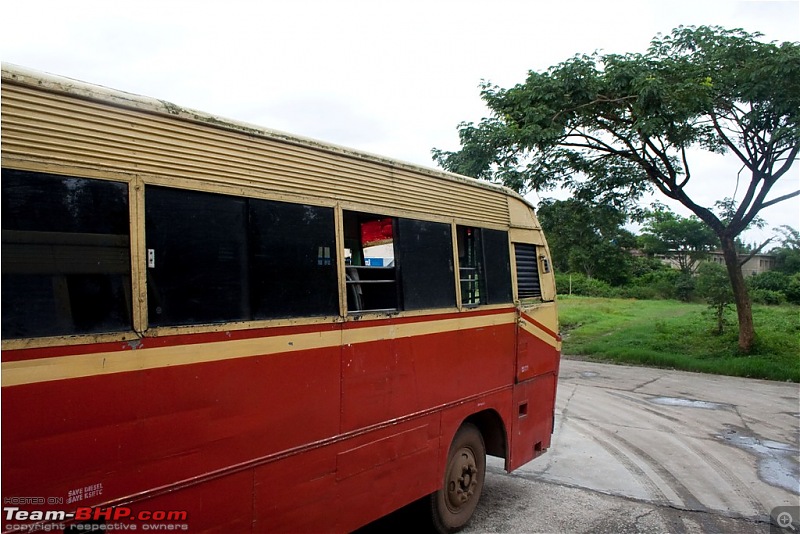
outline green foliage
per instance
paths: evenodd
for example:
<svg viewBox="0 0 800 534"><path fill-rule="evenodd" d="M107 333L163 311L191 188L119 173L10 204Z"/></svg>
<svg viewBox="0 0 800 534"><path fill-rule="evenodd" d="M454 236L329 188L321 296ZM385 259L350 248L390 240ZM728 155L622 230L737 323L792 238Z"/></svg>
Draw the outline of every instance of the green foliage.
<svg viewBox="0 0 800 534"><path fill-rule="evenodd" d="M628 298L649 299L674 299L687 302L693 299L695 283L694 278L690 275L668 267L663 269L650 272L633 279L631 283L622 289L621 295Z"/></svg>
<svg viewBox="0 0 800 534"><path fill-rule="evenodd" d="M784 293L788 301L795 304L800 304L800 271L792 275L790 279L787 287Z"/></svg>
<svg viewBox="0 0 800 534"><path fill-rule="evenodd" d="M800 231L789 226L783 225L779 230L783 237L781 245L770 252L776 255L776 270L791 275L791 274L800 273Z"/></svg>
<svg viewBox="0 0 800 534"><path fill-rule="evenodd" d="M693 272L701 260L705 259L709 252L719 247L719 240L709 226L695 216L684 218L662 207L645 212L645 223L642 234L639 238L639 243L644 253L662 255L674 259L682 272L687 273Z"/></svg>
<svg viewBox="0 0 800 534"><path fill-rule="evenodd" d="M749 289L757 289L768 290L776 292L783 292L788 286L790 278L788 275L778 271L768 271L750 276L747 280Z"/></svg>
<svg viewBox="0 0 800 534"><path fill-rule="evenodd" d="M559 317L564 338L563 351L564 355L578 355L592 359L746 377L800 381L800 316L797 306L754 306L754 320L760 333L750 355L741 354L737 346L737 333L734 327L722 335L710 335L702 317L705 312L703 304L690 304L671 301L641 301L633 300L559 296Z"/></svg>
<svg viewBox="0 0 800 534"><path fill-rule="evenodd" d="M543 72L529 72L526 81L506 90L485 82L481 94L492 115L478 124L462 123L459 127L462 148L459 152L433 151L434 159L445 169L500 182L521 192L567 187L577 200L620 207L629 205L653 190L682 203L717 235L729 261L733 262L736 237L756 220L761 209L800 195L800 189L777 197L769 195L778 180L786 176L800 152L800 42L766 43L759 40L760 35L717 27L680 27L665 35L656 36L645 53L577 55ZM740 203L728 202L721 216L692 200L686 185L699 178L691 172L689 163L692 149L734 154L746 172L730 176L730 192ZM754 339L748 307L740 315L740 347L748 351ZM747 302L746 290L732 262L730 271L739 303Z"/></svg>
<svg viewBox="0 0 800 534"><path fill-rule="evenodd" d="M697 295L708 303L710 309L714 312L714 316L716 321L716 334L722 334L726 323L725 313L730 307L733 302L733 295L729 279L726 270L718 264L709 262L705 262L699 267L696 283L696 287Z"/></svg>
<svg viewBox="0 0 800 534"><path fill-rule="evenodd" d="M613 297L619 295L619 290L613 287L606 282L595 278L590 278L581 273L563 273L555 272L556 286L560 294L602 297Z"/></svg>
<svg viewBox="0 0 800 534"><path fill-rule="evenodd" d="M749 292L752 302L767 305L780 305L786 303L787 299L785 295L782 291L778 291L763 289L754 289Z"/></svg>
<svg viewBox="0 0 800 534"><path fill-rule="evenodd" d="M635 239L631 233L622 227L628 218L623 212L611 206L591 204L574 199L564 200L545 199L539 204L538 217L547 236L554 266L557 271L566 272L579 272L591 278L595 277L614 285L622 284L630 278L630 263L625 249L635 245Z"/></svg>
<svg viewBox="0 0 800 534"><path fill-rule="evenodd" d="M434 151L434 159L446 169L500 182L521 192L532 189L543 191L559 185L572 189L575 198L620 206L653 189L682 202L717 233L734 237L752 222L761 208L784 198L767 201L767 194L777 180L787 172L798 152L800 133L800 45L796 43L771 44L758 41L759 35L716 27L679 27L669 35L654 38L647 53L577 55L543 72L530 72L525 82L505 90L486 82L481 94L493 115L477 125L463 122L459 127L462 149L458 152ZM685 189L691 177L686 149L697 147L716 152L733 152L752 173L751 182L738 207L731 203L722 218L691 201Z"/></svg>
<svg viewBox="0 0 800 534"><path fill-rule="evenodd" d="M788 301L792 303L793 291L792 283L793 277L782 272L778 271L769 271L751 276L746 281L748 285L750 295L753 302L770 305L777 305L782 304Z"/></svg>

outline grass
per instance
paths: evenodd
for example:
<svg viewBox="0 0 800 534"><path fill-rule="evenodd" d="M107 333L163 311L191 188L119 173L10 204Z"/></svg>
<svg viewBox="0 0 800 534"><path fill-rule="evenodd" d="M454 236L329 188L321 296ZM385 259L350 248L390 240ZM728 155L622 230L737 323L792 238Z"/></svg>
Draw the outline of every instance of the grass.
<svg viewBox="0 0 800 534"><path fill-rule="evenodd" d="M559 315L563 339L563 354L583 356L593 360L610 361L725 375L800 382L800 308L796 306L753 306L756 339L753 351L746 355L739 352L735 311L728 312L728 324L723 335L714 335L715 319L706 305L660 300L615 299L567 296L559 298Z"/></svg>

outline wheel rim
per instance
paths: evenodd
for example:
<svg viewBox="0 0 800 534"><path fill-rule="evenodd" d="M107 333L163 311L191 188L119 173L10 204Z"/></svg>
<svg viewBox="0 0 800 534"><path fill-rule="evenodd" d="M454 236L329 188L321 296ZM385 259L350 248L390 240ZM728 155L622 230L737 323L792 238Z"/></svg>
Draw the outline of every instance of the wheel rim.
<svg viewBox="0 0 800 534"><path fill-rule="evenodd" d="M474 454L472 450L468 448L461 448L454 457L448 472L447 485L447 506L452 512L457 512L469 502L473 497L478 484L478 470Z"/></svg>

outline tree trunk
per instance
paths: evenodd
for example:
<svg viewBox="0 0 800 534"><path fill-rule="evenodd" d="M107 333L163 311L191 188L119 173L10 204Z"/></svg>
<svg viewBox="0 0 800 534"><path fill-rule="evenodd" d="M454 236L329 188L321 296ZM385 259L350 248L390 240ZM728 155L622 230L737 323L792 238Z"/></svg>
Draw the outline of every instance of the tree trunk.
<svg viewBox="0 0 800 534"><path fill-rule="evenodd" d="M739 336L738 341L740 351L744 353L750 353L755 336L752 314L752 308L747 289L739 262L734 239L726 236L721 238L722 251L731 283L738 319Z"/></svg>

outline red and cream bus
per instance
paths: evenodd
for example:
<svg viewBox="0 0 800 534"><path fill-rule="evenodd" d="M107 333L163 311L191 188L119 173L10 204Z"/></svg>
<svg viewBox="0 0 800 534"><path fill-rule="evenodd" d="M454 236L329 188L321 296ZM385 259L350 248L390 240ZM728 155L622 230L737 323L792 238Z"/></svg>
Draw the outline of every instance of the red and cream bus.
<svg viewBox="0 0 800 534"><path fill-rule="evenodd" d="M468 522L482 491L486 454L504 458L508 472L537 457L550 446L560 349L553 282L546 241L533 210L519 195L495 185L223 119L155 100L4 64L2 72L2 480L4 530L51 527L119 529L149 519L171 520L192 532L347 532L418 499L429 498L434 522L440 531L455 531Z"/></svg>

